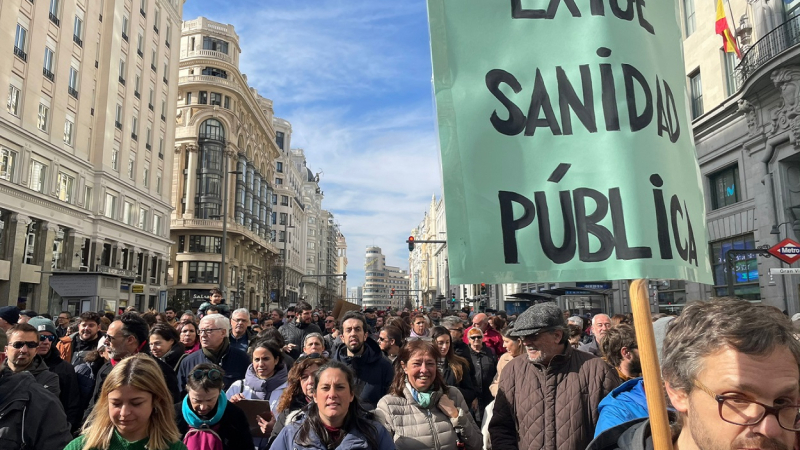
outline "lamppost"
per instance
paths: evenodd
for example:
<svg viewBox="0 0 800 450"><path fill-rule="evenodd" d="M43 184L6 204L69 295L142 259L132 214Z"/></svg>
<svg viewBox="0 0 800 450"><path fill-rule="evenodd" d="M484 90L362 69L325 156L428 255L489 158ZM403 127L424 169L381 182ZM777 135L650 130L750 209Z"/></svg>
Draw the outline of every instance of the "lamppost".
<svg viewBox="0 0 800 450"><path fill-rule="evenodd" d="M226 268L227 236L228 196L228 186L229 182L228 175L231 174L241 175L244 173L240 171L228 171L228 156L223 152L223 178L222 217L222 226L221 259L219 284L219 288L223 295L223 297L227 299L228 293L225 282ZM219 218L219 215L213 215L209 218Z"/></svg>
<svg viewBox="0 0 800 450"><path fill-rule="evenodd" d="M284 223L284 243L283 250L284 248L283 262L283 292L282 296L284 299L286 306L288 306L288 302L286 296L287 292L287 276L288 254L288 229L292 229L296 227L288 225L290 217L287 212L287 217Z"/></svg>

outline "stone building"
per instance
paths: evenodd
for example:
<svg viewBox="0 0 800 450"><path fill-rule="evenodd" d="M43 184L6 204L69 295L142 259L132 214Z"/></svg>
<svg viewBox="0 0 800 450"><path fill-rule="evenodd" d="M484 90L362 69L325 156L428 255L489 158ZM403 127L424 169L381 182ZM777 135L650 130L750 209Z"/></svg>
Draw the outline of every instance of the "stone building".
<svg viewBox="0 0 800 450"><path fill-rule="evenodd" d="M164 305L170 241L167 219L171 209L169 200L174 134L173 120L177 95L179 38L183 0L146 0L100 1L79 0L15 1L0 2L0 48L8 49L0 73L0 83L7 93L6 107L0 114L0 305L12 304L54 314L65 308L74 313L103 309L115 312L129 305L146 310Z"/></svg>
<svg viewBox="0 0 800 450"><path fill-rule="evenodd" d="M240 46L234 27L201 17L183 23L180 45L180 71L173 172L172 201L175 208L172 215L170 237L173 242L170 290L174 301L182 305L196 306L207 298L211 288L220 287L233 307L266 308L270 292L277 288L270 276L277 263L278 252L271 240L273 188L284 180L275 171L275 162L279 155L271 100L261 97L239 70Z"/></svg>

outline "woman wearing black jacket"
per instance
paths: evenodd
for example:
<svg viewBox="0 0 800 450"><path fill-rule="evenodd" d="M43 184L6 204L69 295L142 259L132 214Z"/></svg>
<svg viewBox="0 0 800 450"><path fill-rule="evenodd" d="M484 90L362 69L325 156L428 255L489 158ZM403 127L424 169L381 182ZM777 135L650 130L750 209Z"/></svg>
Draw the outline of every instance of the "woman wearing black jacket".
<svg viewBox="0 0 800 450"><path fill-rule="evenodd" d="M186 386L187 394L183 401L175 404L176 420L182 441L190 430L207 427L214 431L222 439L223 450L253 449L253 443L247 418L242 410L228 401L224 391L224 371L218 366L207 362L194 367L187 378ZM188 446L188 450L198 450Z"/></svg>
<svg viewBox="0 0 800 450"><path fill-rule="evenodd" d="M430 331L434 346L440 351L440 357L438 362L438 366L446 385L458 388L465 400L472 410L477 409L477 401L478 391L470 374L468 361L454 353L452 343L452 337L449 331L445 328L441 326L436 326Z"/></svg>

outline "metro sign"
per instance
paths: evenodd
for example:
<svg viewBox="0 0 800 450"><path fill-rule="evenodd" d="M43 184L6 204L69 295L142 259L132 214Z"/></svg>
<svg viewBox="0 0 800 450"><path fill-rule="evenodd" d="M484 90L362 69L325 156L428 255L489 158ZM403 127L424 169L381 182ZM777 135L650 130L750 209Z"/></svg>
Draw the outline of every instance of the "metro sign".
<svg viewBox="0 0 800 450"><path fill-rule="evenodd" d="M769 253L781 260L789 264L793 263L800 260L800 243L788 238L782 241L773 247L769 249Z"/></svg>

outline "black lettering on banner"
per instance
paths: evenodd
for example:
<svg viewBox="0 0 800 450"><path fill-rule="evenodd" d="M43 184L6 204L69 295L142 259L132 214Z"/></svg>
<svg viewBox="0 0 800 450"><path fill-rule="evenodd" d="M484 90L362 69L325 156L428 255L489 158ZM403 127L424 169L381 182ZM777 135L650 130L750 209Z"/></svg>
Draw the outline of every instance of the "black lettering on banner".
<svg viewBox="0 0 800 450"><path fill-rule="evenodd" d="M594 103L590 70L588 64L579 66L581 77L581 86L583 94L583 102L580 101L562 67L556 67L556 71L558 84L559 102L563 132L566 135L572 135L572 125L570 112L570 108L574 111L579 120L591 134L597 131L594 108Z"/></svg>
<svg viewBox="0 0 800 450"><path fill-rule="evenodd" d="M611 64L600 64L602 92L602 100L605 122L607 131L620 131L618 108L617 108L615 83ZM609 57L612 53L610 49L602 47L597 50L597 55L603 58Z"/></svg>
<svg viewBox="0 0 800 450"><path fill-rule="evenodd" d="M650 87L645 78L639 71L632 66L627 64L622 64L623 73L626 91L626 96L629 115L629 121L632 133L643 129L651 122L653 113L652 94L650 91ZM643 90L645 96L644 109L640 115L638 112L634 79Z"/></svg>
<svg viewBox="0 0 800 450"><path fill-rule="evenodd" d="M675 239L675 244L679 255L683 260L687 260L688 256L688 241L685 246L681 241L678 225L678 213L683 220L683 212L681 208L680 201L676 194L671 197L671 205L670 211L673 235Z"/></svg>
<svg viewBox="0 0 800 450"><path fill-rule="evenodd" d="M517 19L552 19L554 18L559 5L562 0L549 0L549 2L547 10L537 9L524 9L521 4L521 0L511 0L512 8L512 18ZM575 0L563 0L573 17L580 17L581 15L574 1Z"/></svg>
<svg viewBox="0 0 800 450"><path fill-rule="evenodd" d="M680 135L680 128L675 101L670 88L666 81L663 81L664 95L666 98L666 105L662 97L662 93L661 89L657 89L657 107L658 113L657 117L658 127L658 135L662 136L665 130L672 144L676 142ZM658 77L655 84L659 85Z"/></svg>
<svg viewBox="0 0 800 450"><path fill-rule="evenodd" d="M613 227L613 231L616 247L616 260L648 259L652 258L652 250L648 247L643 246L637 247L629 247L627 237L627 232L625 226L624 213L619 188L613 188L609 190L609 200Z"/></svg>
<svg viewBox="0 0 800 450"><path fill-rule="evenodd" d="M549 95L547 91L539 69L537 68L535 76L534 87L531 99L530 107L528 113L528 120L525 129L525 136L533 136L537 127L549 127L554 136L562 134L556 117L551 104ZM545 119L539 119L540 110L544 111Z"/></svg>
<svg viewBox="0 0 800 450"><path fill-rule="evenodd" d="M672 250L668 225L668 216L666 210L663 193L661 189L654 189L653 192L656 217L656 223L660 254L661 259L666 260L673 259ZM650 182L654 187L659 188L663 186L663 180L657 173L650 176Z"/></svg>
<svg viewBox="0 0 800 450"><path fill-rule="evenodd" d="M568 262L574 257L576 245L575 238L575 220L573 216L571 196L569 190L559 191L559 196L561 208L564 231L564 238L560 247L555 246L551 229L549 209L547 204L545 192L541 191L535 192L536 207L538 210L538 221L540 241L543 253L552 261L557 264L562 264Z"/></svg>
<svg viewBox="0 0 800 450"><path fill-rule="evenodd" d="M614 237L609 230L598 223L606 216L608 209L608 200L601 192L588 188L579 188L574 190L575 194L574 204L576 219L578 241L579 259L584 262L600 262L608 259L614 248ZM589 234L594 236L600 241L600 249L593 253L590 251ZM596 209L587 216L585 200L588 196L596 203Z"/></svg>
<svg viewBox="0 0 800 450"><path fill-rule="evenodd" d="M501 213L501 226L503 238L505 262L507 264L519 264L518 251L516 235L516 231L526 227L532 223L535 215L535 208L532 202L527 198L517 193L505 191L499 191L498 196ZM514 220L513 203L517 203L523 207L523 213L521 217Z"/></svg>
<svg viewBox="0 0 800 450"><path fill-rule="evenodd" d="M578 18L582 17L581 13L574 0L547 0L548 4L547 9L527 9L522 7L522 0L511 0L511 15L512 19L544 19L549 20L555 18L559 5L563 2L573 18ZM651 34L655 34L654 27L645 19L644 14L645 0L608 0L612 11L613 15L619 19L627 21L633 21L634 17L638 15L638 22L640 26ZM590 7L591 15L596 16L605 16L603 0L590 0ZM623 1L627 1L627 7L624 9L619 5Z"/></svg>
<svg viewBox="0 0 800 450"><path fill-rule="evenodd" d="M503 94L499 87L501 83L507 84L515 93L519 93L522 89L521 85L513 75L501 69L495 69L488 72L485 78L488 89L508 110L508 119L504 120L500 119L496 110L492 113L490 120L495 129L502 134L513 136L522 132L525 127L525 116L521 109Z"/></svg>

